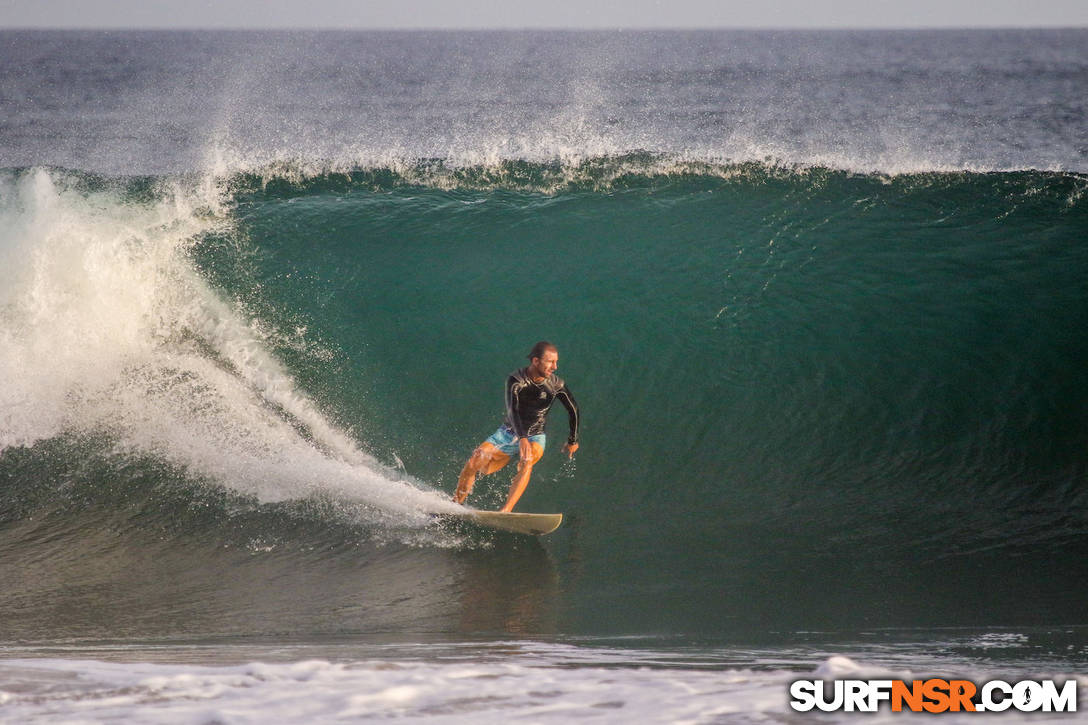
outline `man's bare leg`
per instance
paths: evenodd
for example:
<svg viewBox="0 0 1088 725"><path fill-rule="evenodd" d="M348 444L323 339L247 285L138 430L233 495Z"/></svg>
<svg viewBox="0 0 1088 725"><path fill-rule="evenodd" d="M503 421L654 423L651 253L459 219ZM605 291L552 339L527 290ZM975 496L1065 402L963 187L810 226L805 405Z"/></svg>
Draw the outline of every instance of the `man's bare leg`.
<svg viewBox="0 0 1088 725"><path fill-rule="evenodd" d="M524 492L529 481L534 463L519 460L518 471L512 481L507 500L500 511L505 512L511 512L513 508Z"/></svg>
<svg viewBox="0 0 1088 725"><path fill-rule="evenodd" d="M476 480L479 475L486 475L497 470L506 464L508 457L498 451L489 443L485 442L475 450L470 458L465 464L459 476L457 488L453 498L456 503L462 504L470 493Z"/></svg>
<svg viewBox="0 0 1088 725"><path fill-rule="evenodd" d="M453 498L456 503L462 504L471 492L476 479L479 473L486 469L490 459L482 449L477 448L465 464L459 476L457 488Z"/></svg>

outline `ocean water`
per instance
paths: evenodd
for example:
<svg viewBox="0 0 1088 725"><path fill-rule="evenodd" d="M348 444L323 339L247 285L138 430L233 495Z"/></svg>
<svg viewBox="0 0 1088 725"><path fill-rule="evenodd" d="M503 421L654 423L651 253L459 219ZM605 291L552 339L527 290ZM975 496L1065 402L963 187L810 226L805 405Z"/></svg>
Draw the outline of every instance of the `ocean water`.
<svg viewBox="0 0 1088 725"><path fill-rule="evenodd" d="M0 32L0 720L15 722L300 722L393 717L434 722L581 719L660 722L790 721L788 682L806 676L1076 677L1088 686L1088 113L1088 30L907 32L325 33ZM502 381L539 338L558 344L562 374L582 405L582 447L572 462L559 453L567 416L553 415L550 447L517 509L566 513L557 533L534 540L440 522L463 460L502 419ZM497 509L509 483L507 471L478 482L470 504Z"/></svg>

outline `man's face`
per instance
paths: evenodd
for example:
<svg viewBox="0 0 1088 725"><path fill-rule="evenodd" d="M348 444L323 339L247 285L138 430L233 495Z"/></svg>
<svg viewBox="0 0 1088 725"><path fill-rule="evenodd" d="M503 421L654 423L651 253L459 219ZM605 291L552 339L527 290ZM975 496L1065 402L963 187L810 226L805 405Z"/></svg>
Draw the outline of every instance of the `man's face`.
<svg viewBox="0 0 1088 725"><path fill-rule="evenodd" d="M538 358L533 358L530 366L533 376L539 378L545 378L551 375L558 367L558 355L556 351L552 350L547 350Z"/></svg>

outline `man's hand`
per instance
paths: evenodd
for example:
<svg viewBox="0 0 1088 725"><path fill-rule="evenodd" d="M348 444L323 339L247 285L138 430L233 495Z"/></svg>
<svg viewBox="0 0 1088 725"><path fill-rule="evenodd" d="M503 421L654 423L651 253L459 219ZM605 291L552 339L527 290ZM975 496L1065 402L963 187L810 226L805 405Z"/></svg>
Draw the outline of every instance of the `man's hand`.
<svg viewBox="0 0 1088 725"><path fill-rule="evenodd" d="M529 438L521 438L519 441L519 454L521 460L527 462L532 460L533 454L532 444Z"/></svg>
<svg viewBox="0 0 1088 725"><path fill-rule="evenodd" d="M574 454L579 448L579 443L565 443L562 449L562 451L568 454L568 459L572 459Z"/></svg>

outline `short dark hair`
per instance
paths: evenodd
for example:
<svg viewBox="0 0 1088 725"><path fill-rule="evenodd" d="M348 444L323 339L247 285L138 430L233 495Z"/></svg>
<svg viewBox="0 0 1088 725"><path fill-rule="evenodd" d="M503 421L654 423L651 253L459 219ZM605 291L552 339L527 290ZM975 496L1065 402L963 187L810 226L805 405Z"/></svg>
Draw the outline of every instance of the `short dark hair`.
<svg viewBox="0 0 1088 725"><path fill-rule="evenodd" d="M542 357L545 352L550 350L558 353L556 346L550 342L546 341L538 341L533 347L528 357L530 361L536 358Z"/></svg>

